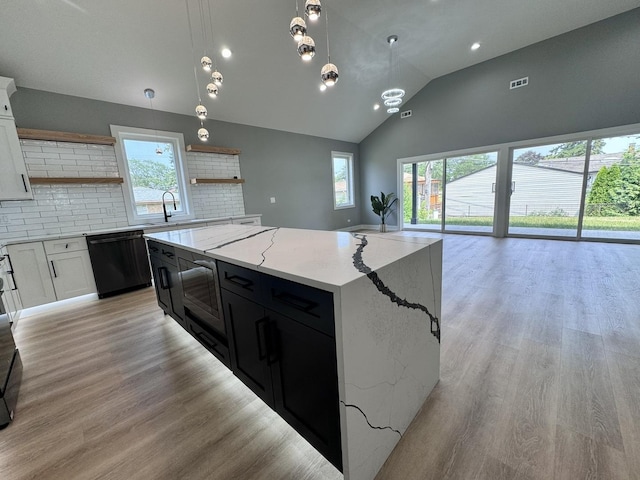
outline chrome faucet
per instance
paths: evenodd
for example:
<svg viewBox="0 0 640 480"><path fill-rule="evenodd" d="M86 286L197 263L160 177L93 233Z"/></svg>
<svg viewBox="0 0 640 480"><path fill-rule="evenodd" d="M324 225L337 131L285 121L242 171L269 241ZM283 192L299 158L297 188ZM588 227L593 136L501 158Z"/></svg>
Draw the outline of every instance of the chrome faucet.
<svg viewBox="0 0 640 480"><path fill-rule="evenodd" d="M166 207L165 200L165 196L166 194L170 194L173 199L174 212L175 211L177 211L177 207L175 197L173 193L169 191L165 191L162 196L162 204L164 217L164 221L168 223L168 218L172 217L171 213L168 213Z"/></svg>

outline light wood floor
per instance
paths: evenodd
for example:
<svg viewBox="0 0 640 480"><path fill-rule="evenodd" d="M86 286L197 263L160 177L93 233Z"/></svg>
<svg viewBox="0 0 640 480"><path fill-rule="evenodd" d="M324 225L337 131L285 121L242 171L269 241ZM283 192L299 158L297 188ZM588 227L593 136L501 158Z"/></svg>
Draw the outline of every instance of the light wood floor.
<svg viewBox="0 0 640 480"><path fill-rule="evenodd" d="M441 380L377 477L385 479L640 479L640 250L639 246L448 235L444 237ZM157 308L152 288L109 299L78 302L21 319L15 334L24 362L24 375L15 422L0 433L0 480L29 479L339 479L339 473L174 322Z"/></svg>

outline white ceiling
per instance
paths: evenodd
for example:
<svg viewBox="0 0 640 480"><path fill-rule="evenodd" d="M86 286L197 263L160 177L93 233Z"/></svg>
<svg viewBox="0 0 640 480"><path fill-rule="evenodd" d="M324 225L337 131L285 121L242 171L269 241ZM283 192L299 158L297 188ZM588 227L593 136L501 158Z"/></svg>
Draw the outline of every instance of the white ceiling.
<svg viewBox="0 0 640 480"><path fill-rule="evenodd" d="M325 92L319 92L320 70L326 61L326 38L324 18L317 23L307 22L318 51L311 63L302 63L287 28L295 12L295 0L212 0L214 33L209 55L227 45L234 53L228 61L218 56L218 66L225 80L218 98L211 101L205 94L206 75L198 70L204 104L209 108L209 118L342 140L359 142L387 118L384 108L374 112L372 107L389 83L389 46L385 39L393 33L400 37L396 45L398 82L410 98L432 79L637 7L638 0L325 0L322 7L328 12L331 58L341 71L338 84ZM192 115L197 101L185 0L22 0L0 2L0 75L15 78L17 86L148 108L150 104L143 94L144 88L155 88L154 109ZM198 8L199 0L189 0L198 60L204 51ZM469 45L477 41L483 46L473 53ZM215 130L211 142L216 143Z"/></svg>

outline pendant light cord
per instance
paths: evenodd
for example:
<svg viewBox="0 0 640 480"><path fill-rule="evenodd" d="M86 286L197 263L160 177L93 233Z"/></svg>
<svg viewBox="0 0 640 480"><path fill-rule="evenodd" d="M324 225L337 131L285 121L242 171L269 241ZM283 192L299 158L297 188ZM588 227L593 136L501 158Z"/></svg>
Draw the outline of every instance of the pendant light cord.
<svg viewBox="0 0 640 480"><path fill-rule="evenodd" d="M328 17L328 9L326 4L326 0L325 1L325 13L326 33L327 48L328 58L328 63L331 63L330 55L329 42L329 31L328 22L329 24Z"/></svg>
<svg viewBox="0 0 640 480"><path fill-rule="evenodd" d="M197 76L195 61L196 56L195 54L195 50L193 36L191 20L188 3L188 0L185 0L185 3L187 14L188 23L190 34L192 57L194 60L194 77L195 81L198 100L200 105L202 103L199 86Z"/></svg>

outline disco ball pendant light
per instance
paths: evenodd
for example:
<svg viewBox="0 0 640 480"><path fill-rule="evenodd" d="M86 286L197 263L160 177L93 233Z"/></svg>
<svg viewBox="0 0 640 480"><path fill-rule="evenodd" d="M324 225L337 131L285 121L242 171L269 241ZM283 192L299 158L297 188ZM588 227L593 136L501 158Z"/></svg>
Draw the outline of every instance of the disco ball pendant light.
<svg viewBox="0 0 640 480"><path fill-rule="evenodd" d="M205 72L210 72L212 67L212 60L206 55L202 57L200 62L202 67Z"/></svg>
<svg viewBox="0 0 640 480"><path fill-rule="evenodd" d="M219 90L217 85L213 83L209 83L206 87L207 93L211 98L216 98L218 94Z"/></svg>
<svg viewBox="0 0 640 480"><path fill-rule="evenodd" d="M299 43L297 48L299 56L301 57L303 61L310 61L314 57L315 53L315 43L313 39L309 36L305 35Z"/></svg>
<svg viewBox="0 0 640 480"><path fill-rule="evenodd" d="M321 7L321 2L318 0L306 0L305 5L305 12L311 21L316 21L320 16L322 8Z"/></svg>
<svg viewBox="0 0 640 480"><path fill-rule="evenodd" d="M296 42L298 42L307 34L307 29L306 22L300 17L295 16L291 21L289 30L291 35Z"/></svg>
<svg viewBox="0 0 640 480"><path fill-rule="evenodd" d="M201 104L200 104L195 108L196 115L200 120L204 120L207 118L208 112L205 106Z"/></svg>
<svg viewBox="0 0 640 480"><path fill-rule="evenodd" d="M327 53L328 57L327 62L322 68L321 73L321 79L322 83L328 87L331 87L337 83L339 77L338 68L331 61L330 55L329 40L328 13L328 9L325 12L326 35L327 47Z"/></svg>
<svg viewBox="0 0 640 480"><path fill-rule="evenodd" d="M199 140L205 142L207 141L209 137L209 133L207 129L203 127L202 121L201 123L201 127L198 131L197 133Z"/></svg>
<svg viewBox="0 0 640 480"><path fill-rule="evenodd" d="M214 84L218 86L221 86L223 82L223 76L219 71L215 70L212 74L211 77Z"/></svg>

